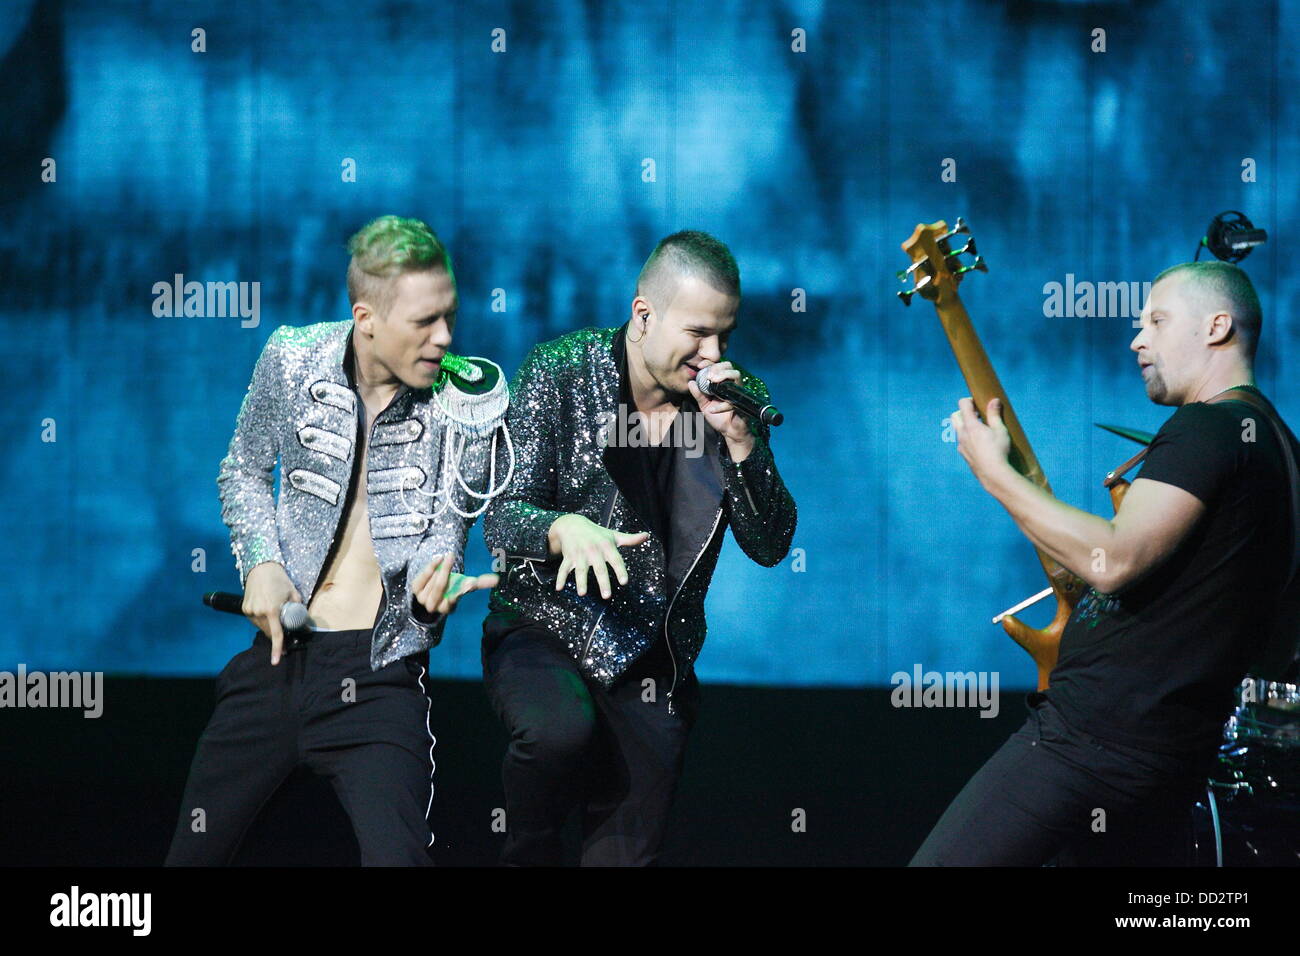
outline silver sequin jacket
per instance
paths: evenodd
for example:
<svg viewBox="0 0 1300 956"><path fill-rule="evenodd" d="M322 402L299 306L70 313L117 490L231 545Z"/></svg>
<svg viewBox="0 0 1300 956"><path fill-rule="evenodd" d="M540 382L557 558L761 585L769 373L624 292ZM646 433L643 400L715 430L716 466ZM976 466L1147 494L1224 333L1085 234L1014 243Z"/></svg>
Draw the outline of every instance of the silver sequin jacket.
<svg viewBox="0 0 1300 956"><path fill-rule="evenodd" d="M267 561L279 562L308 604L339 529L356 467L354 452L364 417L351 378L351 320L276 329L258 359L217 483L242 585L253 567ZM370 661L373 670L440 642L446 618L413 611L410 583L437 553L456 554L454 570L462 570L465 539L473 521L446 507L436 516L446 481L442 475L449 434L465 484L479 492L487 486L494 431L503 420L507 396L502 370L484 358L470 360L486 374L475 387L449 375L440 387L418 390L403 386L370 426L366 481L370 533L381 575L385 603L373 631ZM465 493L453 473L450 478L460 510L472 513L482 504ZM273 481L277 457L280 462L281 487L277 502Z"/></svg>
<svg viewBox="0 0 1300 956"><path fill-rule="evenodd" d="M774 566L787 555L796 523L796 507L779 474L768 441L768 428L750 422L755 448L741 464L733 463L718 432L703 424L705 453L697 458L679 457L675 471L671 512L671 555L646 521L630 507L618 484L627 459L604 447L602 428L617 411L624 330L587 328L539 345L530 352L512 383L508 422L519 462L512 484L489 508L484 519L485 541L494 554L506 558L506 569L489 602L494 611L512 611L543 626L562 639L583 674L609 687L661 634L667 635L675 669L668 697L693 667L706 636L704 600L728 523L744 553L761 565ZM639 546L621 549L630 582L621 587L611 574L612 597L606 602L592 580L586 596L579 596L571 576L562 592L554 589L560 558L548 555L548 533L551 523L566 513L578 513L603 526L629 532L651 531L651 538ZM741 369L742 384L766 399L768 392L762 381Z"/></svg>

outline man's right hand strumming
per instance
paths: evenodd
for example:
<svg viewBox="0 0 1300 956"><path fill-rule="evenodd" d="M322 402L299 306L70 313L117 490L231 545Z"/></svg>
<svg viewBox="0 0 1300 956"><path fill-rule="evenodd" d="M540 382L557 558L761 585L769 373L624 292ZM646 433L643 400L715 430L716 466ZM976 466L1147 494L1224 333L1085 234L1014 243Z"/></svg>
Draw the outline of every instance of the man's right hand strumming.
<svg viewBox="0 0 1300 956"><path fill-rule="evenodd" d="M245 616L271 639L271 665L277 665L282 655L283 639L283 630L280 620L280 612L284 604L290 602L302 603L302 598L281 564L270 561L255 566L246 578L243 603L241 609Z"/></svg>
<svg viewBox="0 0 1300 956"><path fill-rule="evenodd" d="M625 585L628 581L627 570L618 549L638 545L649 539L649 532L631 533L620 532L596 524L580 514L565 514L551 524L548 534L549 554L563 557L556 578L556 591L563 590L569 574L573 572L578 595L586 596L588 571L594 573L603 598L608 599L612 593L609 577L608 568L612 568L619 583Z"/></svg>

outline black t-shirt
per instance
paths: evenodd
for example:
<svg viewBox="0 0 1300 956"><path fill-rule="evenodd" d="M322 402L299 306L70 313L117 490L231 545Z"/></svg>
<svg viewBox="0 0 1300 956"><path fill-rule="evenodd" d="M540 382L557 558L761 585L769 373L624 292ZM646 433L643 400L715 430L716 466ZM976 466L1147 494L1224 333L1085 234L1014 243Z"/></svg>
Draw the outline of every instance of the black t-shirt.
<svg viewBox="0 0 1300 956"><path fill-rule="evenodd" d="M663 436L659 445L642 444L627 450L636 467L630 471L631 486L624 489L633 509L648 522L651 530L663 544L665 556L671 555L671 509L674 475L678 450L682 447L681 434L682 411L678 412L670 428ZM631 388L625 351L620 370L619 401L622 413L630 416L637 411ZM648 421L642 424L642 434L648 434Z"/></svg>
<svg viewBox="0 0 1300 956"><path fill-rule="evenodd" d="M1170 484L1190 492L1206 505L1206 512L1171 555L1142 578L1111 596L1087 590L1064 629L1058 663L1050 677L1049 695L1069 723L1097 737L1157 751L1182 752L1202 749L1222 740L1222 726L1233 705L1233 690L1247 671L1287 570L1291 503L1285 465L1271 425L1260 411L1238 401L1212 404L1194 403L1179 408L1156 434L1137 477Z"/></svg>
<svg viewBox="0 0 1300 956"><path fill-rule="evenodd" d="M642 444L624 450L634 464L627 474L623 490L633 510L646 521L650 529L662 544L666 563L672 553L672 512L674 476L678 458L684 447L682 423L686 411L685 404L679 411L658 445ZM661 633L637 663L637 673L661 672L672 673L674 666L665 640ZM638 411L632 392L625 345L620 366L619 401L622 413L630 416ZM675 590L677 583L670 575L667 582L670 590ZM642 434L648 436L648 421L642 423Z"/></svg>

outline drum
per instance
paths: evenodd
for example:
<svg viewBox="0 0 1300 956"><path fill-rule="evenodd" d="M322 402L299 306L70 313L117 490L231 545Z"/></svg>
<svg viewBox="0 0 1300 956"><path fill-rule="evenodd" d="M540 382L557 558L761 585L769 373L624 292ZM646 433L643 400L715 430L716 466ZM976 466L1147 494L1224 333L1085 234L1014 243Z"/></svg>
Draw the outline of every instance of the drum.
<svg viewBox="0 0 1300 956"><path fill-rule="evenodd" d="M1197 803L1196 860L1199 865L1236 866L1300 866L1300 685L1269 681L1247 676L1239 686L1237 707L1226 723L1218 761L1202 799Z"/></svg>

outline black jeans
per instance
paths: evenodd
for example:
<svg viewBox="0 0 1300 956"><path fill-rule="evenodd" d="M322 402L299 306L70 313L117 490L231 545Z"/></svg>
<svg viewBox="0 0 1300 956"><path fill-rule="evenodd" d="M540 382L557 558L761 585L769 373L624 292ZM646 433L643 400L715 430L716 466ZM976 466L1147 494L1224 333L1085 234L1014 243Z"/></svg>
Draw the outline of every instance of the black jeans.
<svg viewBox="0 0 1300 956"><path fill-rule="evenodd" d="M955 798L913 858L910 866L979 865L1036 866L1055 860L1062 865L1115 866L1119 865L1186 866L1192 863L1192 809L1215 756L1161 754L1104 741L1067 725L1046 694L1029 694L1030 716L1024 725L982 767Z"/></svg>
<svg viewBox="0 0 1300 956"><path fill-rule="evenodd" d="M483 660L486 692L511 738L503 763L507 834L501 862L510 865L556 865L562 862L561 830L573 808L582 807L582 865L650 865L658 856L683 763L685 744L698 704L698 685L692 673L675 689L673 714L668 713L667 698L673 668L662 641L608 690L584 678L558 638L537 625L508 626L491 614L484 625Z"/></svg>
<svg viewBox="0 0 1300 956"><path fill-rule="evenodd" d="M224 865L232 859L246 830L263 805L297 766L304 765L329 779L352 824L360 848L362 865L431 865L428 849L433 841L427 818L432 803L433 739L428 727L429 702L424 683L428 652L410 656L372 672L369 663L371 630L317 632L303 646L284 652L278 666L270 666L270 640L259 631L250 648L232 658L217 678L215 710L198 743L166 865Z"/></svg>

